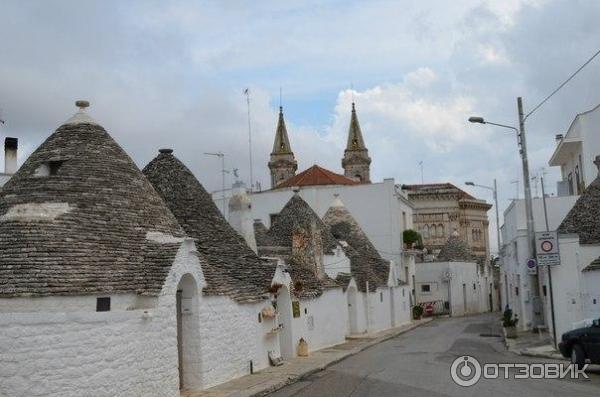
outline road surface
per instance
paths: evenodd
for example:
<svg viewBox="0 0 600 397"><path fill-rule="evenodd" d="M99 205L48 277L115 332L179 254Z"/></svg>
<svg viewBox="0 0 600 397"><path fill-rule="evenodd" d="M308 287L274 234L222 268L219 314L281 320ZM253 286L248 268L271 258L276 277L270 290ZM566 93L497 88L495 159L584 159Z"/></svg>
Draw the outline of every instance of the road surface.
<svg viewBox="0 0 600 397"><path fill-rule="evenodd" d="M520 356L507 352L500 337L491 335L502 333L498 323L500 314L494 313L468 317L439 319L409 332L375 346L270 395L274 397L308 396L313 397L408 396L412 397L465 396L490 397L503 396L543 397L562 396L600 396L600 366L593 366L588 370L589 380L555 379L514 379L514 370L509 379L481 379L474 386L462 387L455 384L450 375L451 364L458 356L471 355L483 363L560 363L555 361Z"/></svg>

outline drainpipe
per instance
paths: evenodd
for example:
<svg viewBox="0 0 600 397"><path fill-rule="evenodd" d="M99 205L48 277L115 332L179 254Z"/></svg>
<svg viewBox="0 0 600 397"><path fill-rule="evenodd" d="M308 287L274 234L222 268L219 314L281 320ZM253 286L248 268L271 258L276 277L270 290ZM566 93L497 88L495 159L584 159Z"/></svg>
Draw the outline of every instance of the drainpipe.
<svg viewBox="0 0 600 397"><path fill-rule="evenodd" d="M369 283L370 282L366 281L366 329L367 333L369 332L370 328L370 317L369 313L370 309L369 294Z"/></svg>

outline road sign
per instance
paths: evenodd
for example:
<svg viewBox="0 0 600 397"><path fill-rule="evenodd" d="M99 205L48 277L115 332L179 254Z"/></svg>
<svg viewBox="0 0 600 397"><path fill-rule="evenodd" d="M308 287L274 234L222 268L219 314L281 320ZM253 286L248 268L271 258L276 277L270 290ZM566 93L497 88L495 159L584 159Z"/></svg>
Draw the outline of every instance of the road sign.
<svg viewBox="0 0 600 397"><path fill-rule="evenodd" d="M536 243L537 261L540 266L553 266L560 265L560 257L557 231L551 232L540 232L536 233Z"/></svg>
<svg viewBox="0 0 600 397"><path fill-rule="evenodd" d="M527 262L528 274L531 275L536 275L537 273L537 263L535 259L529 259Z"/></svg>

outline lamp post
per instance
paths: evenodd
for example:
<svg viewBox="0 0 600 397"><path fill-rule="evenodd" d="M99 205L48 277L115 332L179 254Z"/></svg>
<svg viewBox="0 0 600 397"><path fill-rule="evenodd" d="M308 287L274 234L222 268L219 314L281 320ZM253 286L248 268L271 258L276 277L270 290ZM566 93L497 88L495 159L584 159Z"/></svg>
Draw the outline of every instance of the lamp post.
<svg viewBox="0 0 600 397"><path fill-rule="evenodd" d="M483 117L470 117L469 122L473 123L488 124L500 127L514 130L517 135L517 141L522 162L522 168L524 185L525 203L525 207L527 223L527 232L530 258L536 258L535 247L535 233L532 206L532 202L528 160L525 130L525 121L540 105L526 115L524 115L523 109L522 98L518 96L517 101L519 128L508 125L486 121ZM537 274L531 277L533 286L532 290L534 295L539 298L539 282Z"/></svg>
<svg viewBox="0 0 600 397"><path fill-rule="evenodd" d="M465 184L469 186L478 187L490 190L493 192L494 205L495 205L496 218L497 240L498 258L500 257L501 243L500 231L499 220L499 208L498 203L497 186L497 182L495 178L493 187L482 185L476 184L473 182L465 182ZM508 300L508 286L505 285L506 295Z"/></svg>
<svg viewBox="0 0 600 397"><path fill-rule="evenodd" d="M469 122L474 123L487 124L514 130L517 135L517 142L519 147L519 151L522 161L522 167L524 183L525 202L525 206L527 222L527 230L529 246L529 252L532 258L535 257L535 234L532 207L532 202L528 162L526 141L524 124L525 122L525 118L523 114L522 99L517 97L519 120L519 129L512 126L487 121L482 117L470 117Z"/></svg>

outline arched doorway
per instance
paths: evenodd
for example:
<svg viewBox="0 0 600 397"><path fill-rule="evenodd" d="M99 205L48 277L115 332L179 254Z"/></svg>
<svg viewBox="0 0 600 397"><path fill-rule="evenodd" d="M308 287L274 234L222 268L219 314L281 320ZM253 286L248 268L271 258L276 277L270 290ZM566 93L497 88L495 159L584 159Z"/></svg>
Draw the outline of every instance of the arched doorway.
<svg viewBox="0 0 600 397"><path fill-rule="evenodd" d="M349 334L355 334L359 333L358 329L357 318L357 292L356 287L350 286L347 290L347 299L349 330Z"/></svg>
<svg viewBox="0 0 600 397"><path fill-rule="evenodd" d="M292 328L292 303L289 289L285 286L283 286L278 290L277 299L278 324L281 329L279 332L279 339L281 356L285 359L289 359L294 357L294 352Z"/></svg>
<svg viewBox="0 0 600 397"><path fill-rule="evenodd" d="M199 349L200 343L200 339L198 318L198 290L196 282L194 278L191 274L186 274L181 279L177 287L176 300L177 336L178 365L179 373L179 389L201 388L201 382L200 375L201 373L201 357Z"/></svg>

